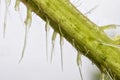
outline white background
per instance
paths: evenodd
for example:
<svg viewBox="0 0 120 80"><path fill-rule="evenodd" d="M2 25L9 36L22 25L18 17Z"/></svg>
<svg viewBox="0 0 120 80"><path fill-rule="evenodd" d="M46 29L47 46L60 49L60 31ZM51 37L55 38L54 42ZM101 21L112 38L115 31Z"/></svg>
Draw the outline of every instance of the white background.
<svg viewBox="0 0 120 80"><path fill-rule="evenodd" d="M5 6L4 0L1 0L0 9L0 80L81 80L78 69L76 63L76 55L77 51L66 41L64 41L63 50L64 69L62 73L62 69L61 71L60 53L59 36L60 35L57 36L54 55L52 65L50 62L51 46L52 48L51 41L51 36L53 31L54 30L50 29L48 39L48 45L49 59L47 62L46 57L46 42L45 31L44 26L45 28L45 22L43 21L33 13L33 18L31 27L29 33L28 32L27 45L24 57L21 63L19 65L18 63L21 56L22 50L24 43L24 33L25 27L23 24L26 14L26 9L24 5L22 3L20 6L20 13L15 11L14 8L15 0L12 0L9 9L7 21L6 35L4 39L3 38L3 26L4 22ZM86 13L97 5L98 7L88 14L86 14L87 17L100 26L102 25L113 24L120 24L120 8L119 10L120 5L120 1L118 0L81 0L77 2L77 0L73 0L71 1L82 13ZM91 61L84 57L82 57L82 71L84 80L94 80L96 74L98 74L99 70L93 65ZM116 31L118 35L120 29L119 28L117 29L105 31L112 37L116 34ZM22 22L20 19L20 15L22 16ZM95 79L95 80L99 80L97 79Z"/></svg>

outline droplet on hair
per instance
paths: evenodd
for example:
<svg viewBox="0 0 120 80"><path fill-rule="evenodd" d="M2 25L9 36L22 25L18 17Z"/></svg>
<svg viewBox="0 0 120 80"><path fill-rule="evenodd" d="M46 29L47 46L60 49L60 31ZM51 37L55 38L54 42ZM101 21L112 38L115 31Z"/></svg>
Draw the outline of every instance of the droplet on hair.
<svg viewBox="0 0 120 80"><path fill-rule="evenodd" d="M52 35L52 43L51 56L51 61L52 63L54 49L56 36L57 36L57 32L55 30Z"/></svg>
<svg viewBox="0 0 120 80"><path fill-rule="evenodd" d="M60 35L60 46L61 58L61 66L63 72L63 47L64 41L63 36Z"/></svg>
<svg viewBox="0 0 120 80"><path fill-rule="evenodd" d="M50 28L50 26L48 18L46 16L46 22L45 26L46 36L46 55L48 61L48 32Z"/></svg>
<svg viewBox="0 0 120 80"><path fill-rule="evenodd" d="M15 5L15 10L18 11L19 11L20 7L19 9L20 1L21 0L16 0Z"/></svg>

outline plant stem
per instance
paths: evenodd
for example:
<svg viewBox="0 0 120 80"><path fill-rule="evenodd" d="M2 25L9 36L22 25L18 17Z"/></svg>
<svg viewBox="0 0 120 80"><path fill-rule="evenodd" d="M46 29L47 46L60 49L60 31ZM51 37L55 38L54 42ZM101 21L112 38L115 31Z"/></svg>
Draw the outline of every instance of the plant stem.
<svg viewBox="0 0 120 80"><path fill-rule="evenodd" d="M114 74L114 78L117 80L120 80L120 51L119 47L115 47L114 41L111 40L104 32L99 29L98 25L97 25L92 22L85 16L74 7L69 1L70 0L21 0L26 6L31 8L33 11L34 12L45 21L47 16L48 20L49 18L50 24L55 31L56 31L72 44L74 39L74 44L75 48L88 58L95 63L100 70L105 73L108 72L112 77ZM60 26L60 30L59 28Z"/></svg>

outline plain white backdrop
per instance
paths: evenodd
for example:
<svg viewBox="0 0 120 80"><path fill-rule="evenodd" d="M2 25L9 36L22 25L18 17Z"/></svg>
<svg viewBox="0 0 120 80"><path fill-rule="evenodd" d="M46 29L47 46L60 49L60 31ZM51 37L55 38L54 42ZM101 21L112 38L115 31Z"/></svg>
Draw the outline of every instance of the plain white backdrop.
<svg viewBox="0 0 120 80"><path fill-rule="evenodd" d="M0 9L0 80L57 80L81 80L78 69L76 63L76 55L77 51L65 40L64 42L63 49L63 53L64 69L62 73L61 67L59 38L59 35L57 36L55 44L55 52L54 50L55 55L53 57L53 61L51 64L50 62L51 46L52 48L51 42L51 38L53 30L51 29L50 29L48 37L48 49L49 55L48 62L46 59L46 47L45 26L45 22L33 13L33 18L31 27L28 36L27 40L27 44L24 57L21 63L19 65L18 63L22 53L22 49L24 44L24 35L25 27L23 23L25 19L26 15L26 8L21 2L20 7L20 12L16 12L14 9L15 0L11 0L11 4L9 8L7 21L6 34L4 40L3 37L3 26L4 22L5 6L4 0L1 0ZM118 0L71 0L72 3L84 14L91 10L92 9L96 6L97 6L94 10L87 14L86 15L88 18L100 26L110 24L120 24L120 8L119 10L120 5L120 1ZM96 80L98 79L94 79L95 75L99 73L99 70L93 65L91 61L84 57L82 57L82 71L84 80ZM115 36L115 35L120 33L119 31L119 27L118 29L110 30L106 31L109 37L110 36ZM22 20L21 22L20 16L21 14Z"/></svg>

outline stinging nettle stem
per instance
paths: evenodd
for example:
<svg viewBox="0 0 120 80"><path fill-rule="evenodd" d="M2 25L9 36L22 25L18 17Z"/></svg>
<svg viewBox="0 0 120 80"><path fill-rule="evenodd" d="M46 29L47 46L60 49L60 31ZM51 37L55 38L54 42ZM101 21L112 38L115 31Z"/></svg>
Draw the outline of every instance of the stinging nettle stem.
<svg viewBox="0 0 120 80"><path fill-rule="evenodd" d="M92 22L85 16L74 7L69 1L70 0L20 0L28 7L45 21L46 21L46 15L50 21L50 24L52 28L60 34L61 34L60 30L59 32L59 27L60 27L62 32L62 36L68 41L72 44L73 44L73 38L75 43L75 45L74 43L76 49L80 51L81 53L87 57L96 64L98 68L102 71L101 64L106 69L110 75L115 75L115 80L120 80L120 52L119 48L114 47L110 46L106 46L105 44L109 44L114 44L114 41L107 36L104 32L105 31L99 30L101 29L97 27L99 26L97 25ZM85 55L86 54L89 49L89 54ZM104 43L104 44L100 44L102 43L100 42ZM111 71L108 70L109 68Z"/></svg>

